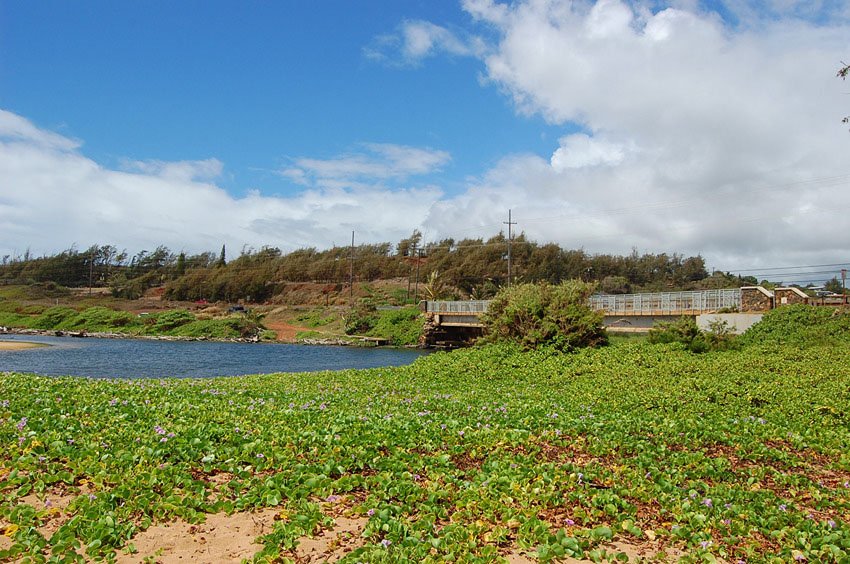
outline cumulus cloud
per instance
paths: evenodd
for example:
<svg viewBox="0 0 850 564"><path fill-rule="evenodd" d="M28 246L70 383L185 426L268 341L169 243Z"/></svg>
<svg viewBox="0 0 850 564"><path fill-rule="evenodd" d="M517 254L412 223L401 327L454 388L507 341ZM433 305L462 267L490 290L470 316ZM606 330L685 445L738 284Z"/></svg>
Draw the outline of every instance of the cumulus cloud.
<svg viewBox="0 0 850 564"><path fill-rule="evenodd" d="M720 268L847 261L850 237L844 218L850 209L850 172L845 165L850 136L838 121L847 113L847 98L835 76L839 60L850 51L850 24L839 18L824 23L823 14L839 14L825 2L807 11L803 2L773 2L757 24L740 3L727 3L741 19L733 22L689 2L671 3L656 10L618 0L587 2L539 0L507 4L484 0L468 0L463 5L476 22L484 23L497 37L481 54L487 81L507 95L520 115L541 116L552 124L583 132L563 136L550 155L514 155L480 176L467 193L437 205L428 223L434 232L447 232L460 218L490 216L487 225L498 225L506 210L487 212L483 201L514 210L514 216L528 235L594 251L627 252L634 246L644 251L701 253Z"/></svg>
<svg viewBox="0 0 850 564"><path fill-rule="evenodd" d="M573 134L560 139L560 146L553 154L550 161L553 169L557 172L562 172L566 170L605 165L612 166L619 164L625 157L625 148L621 145L603 140L592 138L585 134Z"/></svg>
<svg viewBox="0 0 850 564"><path fill-rule="evenodd" d="M442 151L379 144L365 145L371 159L366 166L345 166L346 157L321 161L306 159L300 165L307 177L341 181L341 188L318 184L291 197L270 197L252 189L245 197L235 198L213 182L222 174L223 164L215 159L175 162L145 161L125 161L119 170L107 168L86 157L79 149L80 143L39 127L20 116L4 111L0 118L0 256L31 250L34 255L54 253L74 243L80 246L110 243L134 252L163 244L176 251L199 252L217 249L223 242L233 249L271 245L287 250L308 246L327 247L346 240L355 229L358 241L376 242L401 239L423 220L433 202L440 198L442 191L432 186L399 186L389 191L379 180L406 178L438 167L450 157ZM355 187L349 182L351 175L360 180Z"/></svg>

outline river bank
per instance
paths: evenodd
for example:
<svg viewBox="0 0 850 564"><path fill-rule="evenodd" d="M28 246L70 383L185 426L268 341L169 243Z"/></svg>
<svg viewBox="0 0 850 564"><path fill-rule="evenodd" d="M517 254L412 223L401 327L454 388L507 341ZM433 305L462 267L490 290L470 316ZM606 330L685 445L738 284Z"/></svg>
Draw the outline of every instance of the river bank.
<svg viewBox="0 0 850 564"><path fill-rule="evenodd" d="M370 348L378 347L385 348L423 348L419 346L410 345L399 347L390 345L387 340L368 337L347 336L319 338L295 338L291 340L271 340L261 339L258 335L248 338L219 338L203 336L196 337L163 335L141 335L113 332L94 332L32 329L28 328L0 327L0 335L13 335L57 337L115 339L125 339L179 342L206 342L239 343L273 343L318 346L340 346ZM17 350L25 348L21 342L12 343L0 341L0 350ZM35 342L32 346L42 346Z"/></svg>
<svg viewBox="0 0 850 564"><path fill-rule="evenodd" d="M164 341L182 341L191 342L202 341L244 343L258 343L263 342L258 335L248 338L219 338L203 336L194 337L190 336L152 335L141 335L113 332L99 332L52 330L8 327L0 327L0 335L25 335L55 337L90 338L113 339L130 339Z"/></svg>

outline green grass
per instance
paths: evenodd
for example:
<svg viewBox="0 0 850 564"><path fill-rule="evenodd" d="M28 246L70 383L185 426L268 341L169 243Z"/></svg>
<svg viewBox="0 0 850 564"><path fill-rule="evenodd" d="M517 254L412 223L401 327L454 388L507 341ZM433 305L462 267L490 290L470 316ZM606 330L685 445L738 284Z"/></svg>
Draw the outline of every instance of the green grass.
<svg viewBox="0 0 850 564"><path fill-rule="evenodd" d="M296 317L295 321L304 326L312 328L317 328L326 326L335 322L338 317L335 312L327 310L326 308L317 308L301 314Z"/></svg>
<svg viewBox="0 0 850 564"><path fill-rule="evenodd" d="M417 344L424 325L424 319L420 310L415 307L409 307L397 310L379 310L374 313L375 321L373 327L365 334L368 336L388 339L392 345L397 346L413 345Z"/></svg>
<svg viewBox="0 0 850 564"><path fill-rule="evenodd" d="M18 526L8 534L14 545L0 559L41 558L43 553L68 554L76 542L93 558L106 557L153 523L174 519L198 522L208 513L277 506L289 514L264 537L263 561L293 557L294 543L332 524L324 501L335 495L352 516L367 519L363 546L346 555L345 562L492 562L513 549L544 561L566 556L604 560L618 557L606 543L611 538L648 548L684 551L683 561L846 562L850 555L850 397L850 343L845 339L823 347L753 341L740 350L693 354L677 344L621 343L566 355L549 350L524 353L504 345L427 355L408 367L197 380L121 381L6 374L0 385L0 522ZM42 505L22 502L30 492L46 498L58 488L76 496L57 532L47 539L36 528L55 515ZM231 479L222 487L214 482L223 472Z"/></svg>
<svg viewBox="0 0 850 564"><path fill-rule="evenodd" d="M192 313L186 310L172 310L141 316L137 316L129 312L101 307L90 307L81 311L65 306L42 307L30 306L18 312L8 312L0 311L0 325L12 327L67 331L83 331L91 333L117 333L132 336L171 336L193 338L231 339L250 336L258 332L257 323L243 315L234 315L226 317L210 319L199 319Z"/></svg>

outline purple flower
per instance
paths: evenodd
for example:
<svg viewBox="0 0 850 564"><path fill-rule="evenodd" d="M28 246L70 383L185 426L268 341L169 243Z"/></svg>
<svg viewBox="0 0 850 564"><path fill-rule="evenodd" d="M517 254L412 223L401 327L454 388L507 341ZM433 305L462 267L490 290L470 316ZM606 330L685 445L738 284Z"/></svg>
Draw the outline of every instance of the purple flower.
<svg viewBox="0 0 850 564"><path fill-rule="evenodd" d="M50 507L52 506L52 502L48 499L46 499L44 503L44 506L49 508Z"/></svg>
<svg viewBox="0 0 850 564"><path fill-rule="evenodd" d="M88 498L90 501L94 501L96 499L96 495L90 493L88 494Z"/></svg>
<svg viewBox="0 0 850 564"><path fill-rule="evenodd" d="M109 405L112 406L113 406L117 405L118 401L118 399L117 398L113 398L109 401Z"/></svg>
<svg viewBox="0 0 850 564"><path fill-rule="evenodd" d="M75 441L71 438L70 438L66 440L68 445L73 445Z"/></svg>
<svg viewBox="0 0 850 564"><path fill-rule="evenodd" d="M161 435L165 435L166 433L166 431L159 425L155 425L154 430L157 434Z"/></svg>
<svg viewBox="0 0 850 564"><path fill-rule="evenodd" d="M160 440L161 443L164 443L168 441L168 438L166 437L162 437Z"/></svg>
<svg viewBox="0 0 850 564"><path fill-rule="evenodd" d="M17 423L16 427L18 431L22 431L27 424L28 421L28 417L24 417Z"/></svg>
<svg viewBox="0 0 850 564"><path fill-rule="evenodd" d="M836 523L834 520L830 519L827 522L828 526L832 529L833 529L836 527Z"/></svg>
<svg viewBox="0 0 850 564"><path fill-rule="evenodd" d="M392 543L393 542L388 539L383 539L381 542L381 544L385 549L389 547Z"/></svg>
<svg viewBox="0 0 850 564"><path fill-rule="evenodd" d="M326 501L330 503L334 503L340 500L341 499L340 496L335 495L331 495L326 498Z"/></svg>
<svg viewBox="0 0 850 564"><path fill-rule="evenodd" d="M779 510L784 512L788 509L787 508L786 504L780 504L778 507Z"/></svg>
<svg viewBox="0 0 850 564"><path fill-rule="evenodd" d="M569 518L565 520L566 525L571 526L575 525L575 521Z"/></svg>
<svg viewBox="0 0 850 564"><path fill-rule="evenodd" d="M706 506L707 508L711 508L713 507L713 503L711 499L709 498L704 498L702 502L702 504Z"/></svg>
<svg viewBox="0 0 850 564"><path fill-rule="evenodd" d="M713 544L711 540L700 541L700 545L702 549L706 549Z"/></svg>
<svg viewBox="0 0 850 564"><path fill-rule="evenodd" d="M256 458L260 459L264 459L265 457L265 455L261 453L258 453L256 456Z"/></svg>
<svg viewBox="0 0 850 564"><path fill-rule="evenodd" d="M374 515L375 514L375 510L374 508L370 508L367 512L367 515L370 517Z"/></svg>

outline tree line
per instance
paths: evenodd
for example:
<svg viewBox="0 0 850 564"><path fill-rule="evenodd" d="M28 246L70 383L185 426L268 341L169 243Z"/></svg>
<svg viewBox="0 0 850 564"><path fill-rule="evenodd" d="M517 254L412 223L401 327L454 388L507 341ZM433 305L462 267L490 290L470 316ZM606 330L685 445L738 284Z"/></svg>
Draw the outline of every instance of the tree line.
<svg viewBox="0 0 850 564"><path fill-rule="evenodd" d="M0 283L51 283L67 287L109 286L114 296L135 299L152 287L164 287L165 298L179 300L190 300L263 302L273 299L288 282L315 282L345 286L351 282L367 282L381 279L404 278L426 287L431 297L487 299L508 283L508 252L510 256L511 283L545 281L554 284L573 279L597 283L600 290L607 293L620 293L732 287L757 283L757 279L722 273L708 274L703 257L674 254L639 254L635 249L629 255L591 254L581 249L565 249L554 243L537 243L520 234L509 242L502 232L490 238L447 239L424 243L420 231L394 244L388 242L326 249L304 248L286 253L275 247L244 248L236 258L228 260L224 245L219 253L211 252L189 255L160 246L152 251L143 250L133 255L112 245L94 245L84 250L73 247L54 255L33 257L27 253L19 257L4 257L0 263Z"/></svg>

